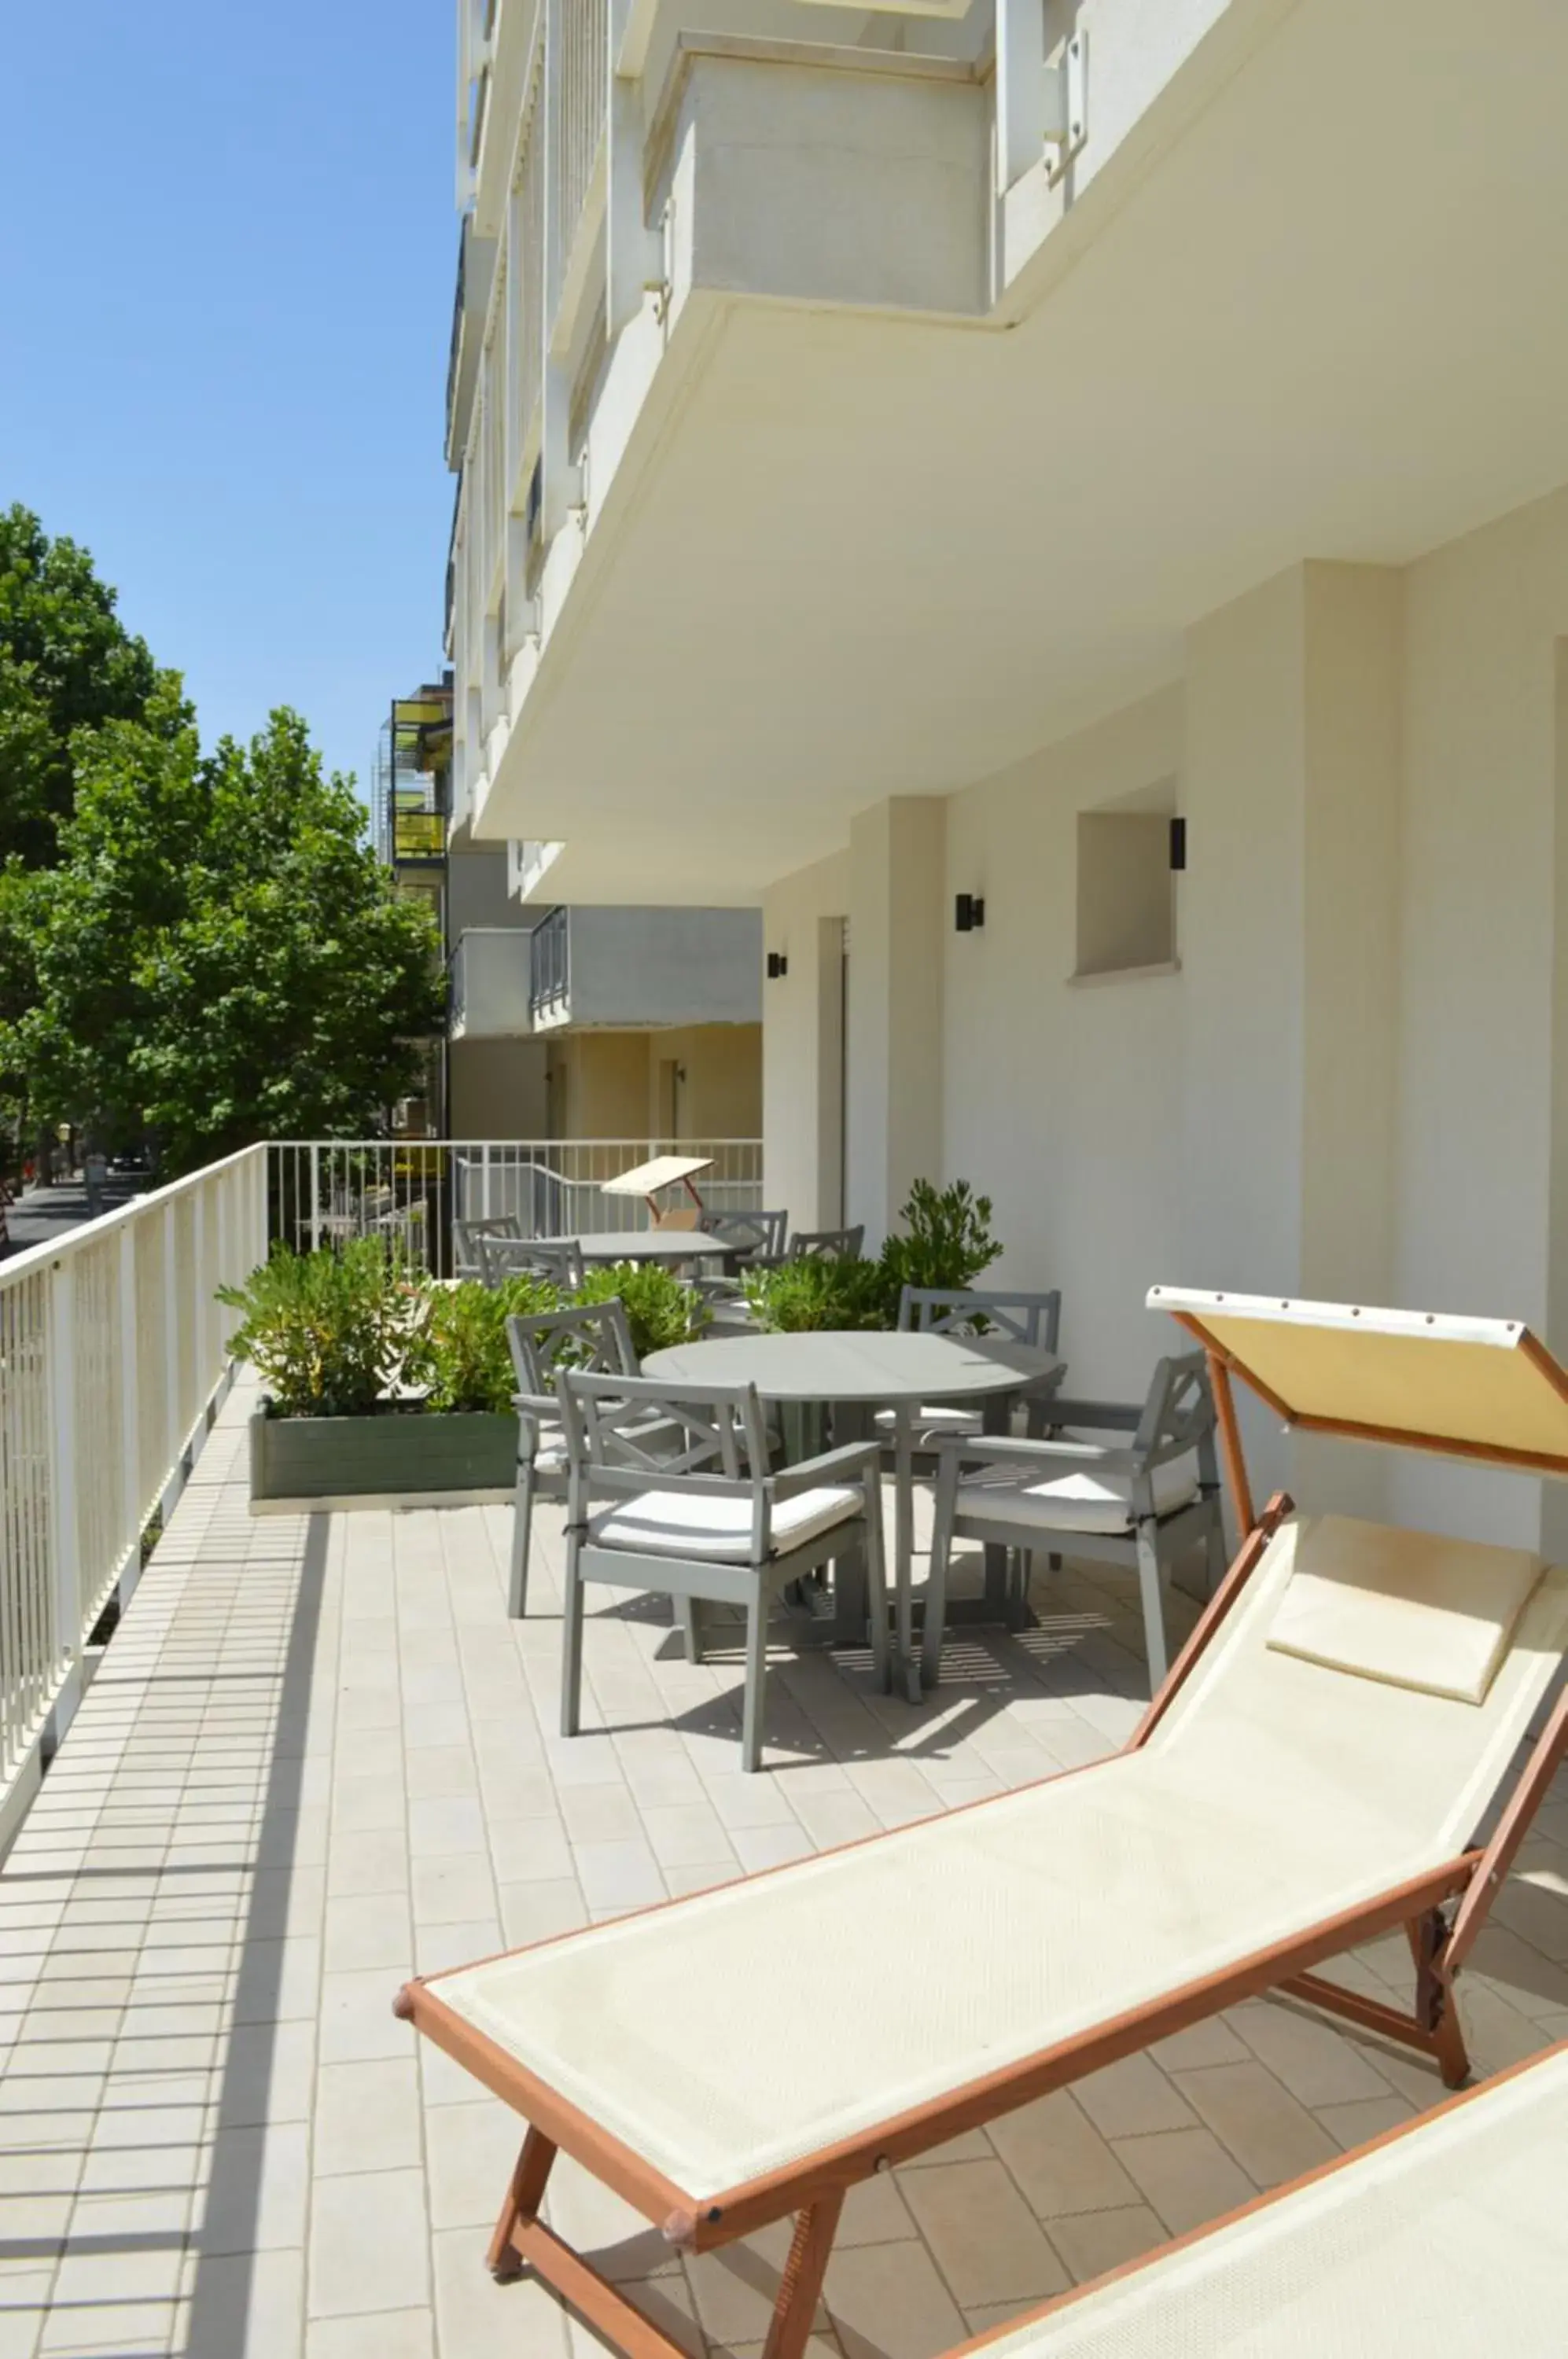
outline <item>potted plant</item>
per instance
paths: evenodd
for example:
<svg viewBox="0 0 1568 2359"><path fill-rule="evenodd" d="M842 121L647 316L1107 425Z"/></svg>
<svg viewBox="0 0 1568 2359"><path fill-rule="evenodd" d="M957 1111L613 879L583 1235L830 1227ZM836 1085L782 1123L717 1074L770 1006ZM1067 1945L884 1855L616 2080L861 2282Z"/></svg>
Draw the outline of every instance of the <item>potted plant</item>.
<svg viewBox="0 0 1568 2359"><path fill-rule="evenodd" d="M510 1382L495 1398L494 1355L485 1369L486 1325L463 1296L484 1294L481 1288L436 1290L374 1238L301 1256L280 1246L242 1288L224 1288L219 1298L243 1314L231 1348L256 1365L267 1389L250 1424L251 1501L256 1512L363 1504L505 1500L514 1481L516 1419L509 1410ZM506 1356L499 1306L490 1321Z"/></svg>
<svg viewBox="0 0 1568 2359"><path fill-rule="evenodd" d="M822 1255L744 1273L745 1294L760 1326L773 1332L889 1329L896 1327L903 1287L955 1290L969 1287L996 1259L1002 1249L990 1231L991 1201L960 1180L940 1190L928 1180L918 1180L900 1212L906 1234L889 1235L876 1260Z"/></svg>

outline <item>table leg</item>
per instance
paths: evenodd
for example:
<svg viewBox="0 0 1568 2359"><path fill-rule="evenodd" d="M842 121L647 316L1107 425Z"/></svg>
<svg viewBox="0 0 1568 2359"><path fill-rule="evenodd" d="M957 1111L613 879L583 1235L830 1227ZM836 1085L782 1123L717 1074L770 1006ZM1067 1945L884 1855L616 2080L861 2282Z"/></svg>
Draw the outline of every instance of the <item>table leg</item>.
<svg viewBox="0 0 1568 2359"><path fill-rule="evenodd" d="M986 1544L984 1549L984 1612L985 1622L999 1624L1010 1629L1023 1627L1027 1618L1027 1603L1012 1596L1008 1576L1008 1551L1005 1547ZM986 1434L1005 1434L1009 1429L1013 1395L988 1397L984 1404L983 1425Z"/></svg>
<svg viewBox="0 0 1568 2359"><path fill-rule="evenodd" d="M834 1567L834 1620L832 1644L844 1647L865 1646L869 1633L869 1589L864 1550L858 1548L850 1557L839 1560ZM868 1412L860 1404L834 1404L831 1414L833 1444L865 1440L874 1430Z"/></svg>
<svg viewBox="0 0 1568 2359"><path fill-rule="evenodd" d="M895 1408L895 1538L894 1561L896 1615L893 1679L895 1690L901 1686L911 1704L921 1701L921 1683L914 1640L912 1582L913 1534L913 1406L906 1404Z"/></svg>

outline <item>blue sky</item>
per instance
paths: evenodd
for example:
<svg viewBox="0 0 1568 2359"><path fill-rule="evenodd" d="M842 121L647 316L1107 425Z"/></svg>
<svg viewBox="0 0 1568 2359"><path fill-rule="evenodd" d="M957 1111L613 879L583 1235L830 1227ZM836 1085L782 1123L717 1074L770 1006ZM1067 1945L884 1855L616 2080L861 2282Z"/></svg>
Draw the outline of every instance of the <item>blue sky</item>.
<svg viewBox="0 0 1568 2359"><path fill-rule="evenodd" d="M0 0L0 504L18 498L86 546L158 660L184 670L206 738L254 732L276 702L298 706L332 764L367 777L376 730L389 699L440 667L444 563L453 488L441 457L442 401L458 225L453 210L454 12L451 0Z"/></svg>

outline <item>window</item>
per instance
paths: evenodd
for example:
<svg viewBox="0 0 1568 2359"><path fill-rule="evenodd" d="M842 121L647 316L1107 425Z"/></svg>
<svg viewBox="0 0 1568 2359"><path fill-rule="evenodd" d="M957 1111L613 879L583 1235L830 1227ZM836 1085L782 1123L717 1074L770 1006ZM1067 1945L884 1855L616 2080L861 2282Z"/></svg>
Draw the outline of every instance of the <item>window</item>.
<svg viewBox="0 0 1568 2359"><path fill-rule="evenodd" d="M1171 821L1174 815L1174 781L1121 804L1078 813L1075 981L1176 966L1175 879L1171 864Z"/></svg>

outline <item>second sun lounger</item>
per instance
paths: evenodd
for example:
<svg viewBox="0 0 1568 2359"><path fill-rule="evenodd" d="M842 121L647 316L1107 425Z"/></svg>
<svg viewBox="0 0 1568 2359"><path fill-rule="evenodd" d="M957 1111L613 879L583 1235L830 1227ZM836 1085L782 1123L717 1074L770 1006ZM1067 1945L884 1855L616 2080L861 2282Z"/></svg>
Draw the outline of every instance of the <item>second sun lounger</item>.
<svg viewBox="0 0 1568 2359"><path fill-rule="evenodd" d="M1123 2269L953 2350L946 2359L1166 2359L1190 2353L1214 2359L1382 2359L1408 2352L1436 2359L1560 2359L1568 2343L1568 2046L1560 2047Z"/></svg>
<svg viewBox="0 0 1568 2359"><path fill-rule="evenodd" d="M498 2274L529 2265L635 2359L674 2359L678 2347L550 2228L539 2213L555 2153L566 2151L687 2251L712 2248L796 2214L766 2359L800 2359L847 2188L1254 1994L1282 1987L1431 2056L1454 2085L1468 2069L1452 1984L1568 1739L1561 1701L1516 1780L1510 1766L1568 1651L1568 1576L1529 1554L1330 1516L1299 1516L1282 1496L1269 1504L1129 1746L1105 1762L821 1857L406 1986L398 2010L530 2124L490 2249ZM1519 1327L1230 1300L1209 1348L1234 1479L1245 1485L1227 1380L1266 1357L1271 1406L1290 1418L1294 1369L1313 1426L1568 1474L1568 1378ZM1340 1988L1313 1971L1338 1953L1403 1925L1416 1958L1417 2003L1410 2015ZM1182 1316L1201 1329L1206 1299L1181 1297ZM1476 1831L1504 1804L1484 1848Z"/></svg>

